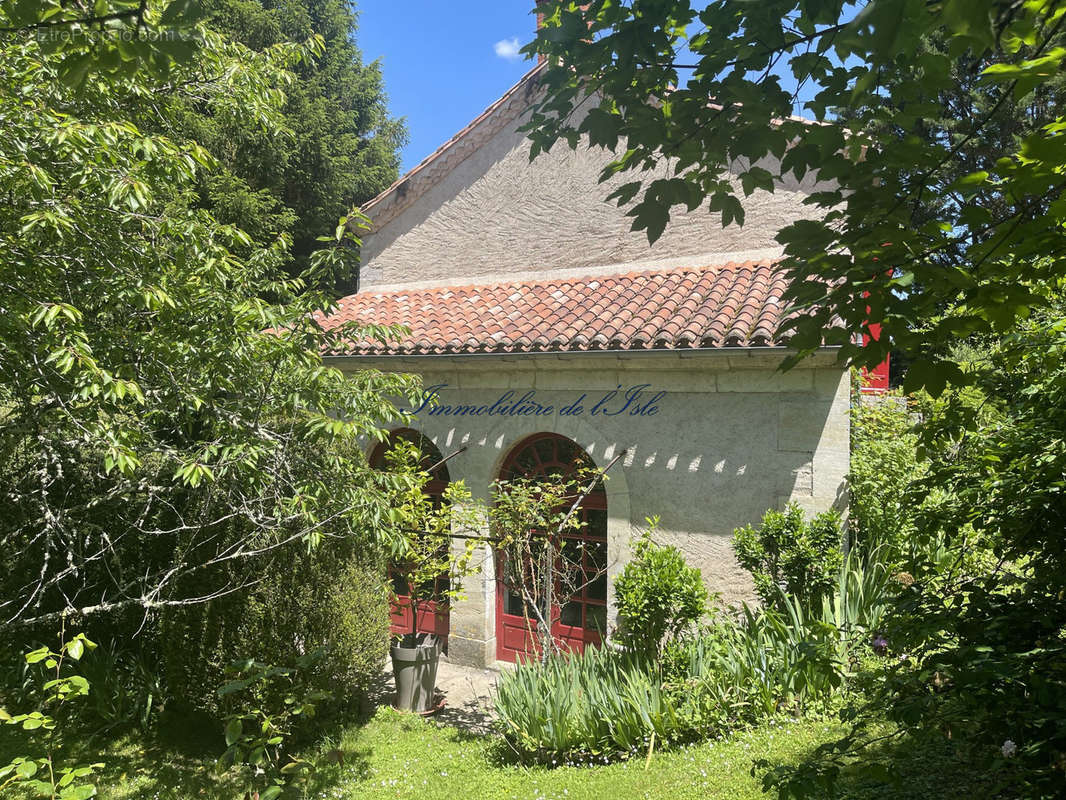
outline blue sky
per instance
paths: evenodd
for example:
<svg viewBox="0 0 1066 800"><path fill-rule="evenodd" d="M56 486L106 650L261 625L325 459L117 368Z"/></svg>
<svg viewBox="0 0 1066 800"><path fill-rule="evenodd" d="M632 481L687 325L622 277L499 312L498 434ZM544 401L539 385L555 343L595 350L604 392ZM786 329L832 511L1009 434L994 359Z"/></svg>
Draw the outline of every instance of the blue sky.
<svg viewBox="0 0 1066 800"><path fill-rule="evenodd" d="M401 174L414 167L508 90L534 64L516 51L534 37L536 18L532 12L534 0L355 0L359 16L357 43L366 62L381 60L391 113L408 121L409 142L402 152ZM810 97L809 89L803 92L795 113L806 115L801 102ZM794 87L794 80L781 69L785 89ZM857 7L851 6L844 12L844 20L854 16Z"/></svg>
<svg viewBox="0 0 1066 800"><path fill-rule="evenodd" d="M366 62L381 58L391 114L407 119L410 140L403 152L401 172L408 171L508 90L533 64L513 52L532 39L535 27L534 0L453 0L356 0L359 17L357 43Z"/></svg>

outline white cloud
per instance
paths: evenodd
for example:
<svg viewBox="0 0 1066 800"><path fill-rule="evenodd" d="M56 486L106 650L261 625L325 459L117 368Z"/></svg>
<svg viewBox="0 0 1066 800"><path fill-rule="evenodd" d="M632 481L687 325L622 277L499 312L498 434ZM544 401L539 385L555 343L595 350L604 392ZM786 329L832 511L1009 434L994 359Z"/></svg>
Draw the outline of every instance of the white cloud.
<svg viewBox="0 0 1066 800"><path fill-rule="evenodd" d="M498 41L493 45L495 54L499 57L509 61L515 61L521 58L520 49L521 45L517 37L513 37Z"/></svg>

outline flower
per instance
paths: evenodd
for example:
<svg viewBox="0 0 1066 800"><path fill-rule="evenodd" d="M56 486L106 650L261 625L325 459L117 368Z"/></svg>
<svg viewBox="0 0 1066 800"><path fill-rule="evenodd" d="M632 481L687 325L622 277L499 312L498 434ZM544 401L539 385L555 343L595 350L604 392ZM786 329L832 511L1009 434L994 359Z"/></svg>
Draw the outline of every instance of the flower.
<svg viewBox="0 0 1066 800"><path fill-rule="evenodd" d="M888 640L883 635L879 634L873 638L871 645L875 653L879 655L886 655L888 648Z"/></svg>
<svg viewBox="0 0 1066 800"><path fill-rule="evenodd" d="M1011 758L1017 754L1017 746L1015 742L1009 739L1005 740L1000 748L1003 756L1007 758Z"/></svg>

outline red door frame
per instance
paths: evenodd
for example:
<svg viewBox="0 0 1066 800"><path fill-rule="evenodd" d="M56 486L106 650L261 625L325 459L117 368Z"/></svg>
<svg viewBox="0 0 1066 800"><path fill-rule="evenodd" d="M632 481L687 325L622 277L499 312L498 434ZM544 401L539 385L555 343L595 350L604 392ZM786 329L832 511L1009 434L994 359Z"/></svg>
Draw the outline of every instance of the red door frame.
<svg viewBox="0 0 1066 800"><path fill-rule="evenodd" d="M443 458L438 448L418 431L410 428L400 428L390 432L388 438L376 446L369 459L370 466L377 469L384 468L386 455L398 438L417 444L423 454L422 466L427 469L441 462ZM450 615L447 605L433 600L418 602L416 632L435 634L446 640L450 629ZM412 631L412 609L410 599L410 586L405 594L398 591L400 578L390 564L389 577L396 598L390 603L390 632L401 637ZM432 473L424 488L425 493L431 497L435 505L443 504L443 494L451 479L446 464L441 464ZM448 581L448 576L439 576L437 582Z"/></svg>
<svg viewBox="0 0 1066 800"><path fill-rule="evenodd" d="M605 490L601 484L582 501L579 511L586 523L580 535L565 538L582 543L582 567L601 573L565 604L554 602L550 612L552 638L564 649L582 651L588 644L599 645L606 622L607 504ZM501 469L501 478L505 480L515 477L533 477L546 474L572 474L581 466L593 464L585 452L571 440L556 433L541 433L526 438L513 448ZM496 619L497 660L513 662L537 651L536 622L525 615L506 612L508 601L517 597L508 591L503 575L504 565L502 554L497 555ZM571 625L563 622L564 613L571 618ZM578 624L572 624L575 612Z"/></svg>

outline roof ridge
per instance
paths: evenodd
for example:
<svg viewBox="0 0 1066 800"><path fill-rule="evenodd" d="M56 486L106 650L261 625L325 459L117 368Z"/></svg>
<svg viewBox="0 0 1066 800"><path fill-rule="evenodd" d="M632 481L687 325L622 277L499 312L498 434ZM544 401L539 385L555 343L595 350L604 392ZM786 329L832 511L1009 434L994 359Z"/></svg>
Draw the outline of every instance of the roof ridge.
<svg viewBox="0 0 1066 800"><path fill-rule="evenodd" d="M705 274L713 271L754 269L762 266L771 267L782 259L767 258L742 261L729 261L699 266L668 267L646 270L631 270L624 272L605 274L592 273L586 276L569 275L552 278L548 277L529 280L517 279L482 283L452 284L447 285L405 289L399 286L378 289L374 287L368 287L356 293L341 298L340 302L356 297L367 297L373 295L426 294L512 286L535 287L548 285L585 284L594 281L624 278L634 279L639 277L644 278L660 275L672 275L686 273L698 273Z"/></svg>

